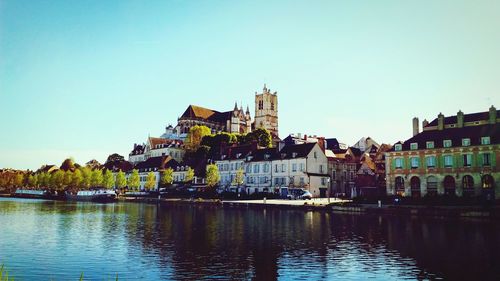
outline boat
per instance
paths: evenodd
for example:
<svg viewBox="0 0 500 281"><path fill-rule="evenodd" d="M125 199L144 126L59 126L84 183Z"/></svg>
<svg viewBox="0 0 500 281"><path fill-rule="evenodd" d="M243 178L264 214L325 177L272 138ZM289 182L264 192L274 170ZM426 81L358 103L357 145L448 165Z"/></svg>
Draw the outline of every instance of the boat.
<svg viewBox="0 0 500 281"><path fill-rule="evenodd" d="M66 198L67 200L76 201L87 201L104 203L117 201L117 195L115 191L111 190L99 189L95 189L97 190L86 190L78 191L76 195L72 194L66 194Z"/></svg>
<svg viewBox="0 0 500 281"><path fill-rule="evenodd" d="M16 189L16 191L11 195L12 197L21 198L41 199L49 199L50 197L50 195L48 191L44 190L39 190L21 189Z"/></svg>

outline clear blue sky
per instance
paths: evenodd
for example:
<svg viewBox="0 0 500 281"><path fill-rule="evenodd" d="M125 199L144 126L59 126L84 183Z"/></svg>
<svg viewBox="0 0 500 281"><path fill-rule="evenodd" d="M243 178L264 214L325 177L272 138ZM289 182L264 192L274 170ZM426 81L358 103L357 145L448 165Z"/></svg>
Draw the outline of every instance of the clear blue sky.
<svg viewBox="0 0 500 281"><path fill-rule="evenodd" d="M249 104L253 113L253 96L265 83L279 94L280 134L305 133L335 137L351 145L364 135L381 142L393 143L411 136L411 117L432 119L440 112L446 115L454 114L460 109L467 113L487 110L491 105L500 106L500 1L458 0L398 1L162 1L62 1L0 0L0 167L27 168L34 169L45 163L60 164L65 157L72 156L81 164L93 158L102 162L109 153L117 152L127 156L134 142L144 142L148 135L159 136L167 123L174 123L190 103L220 110L231 110L235 101Z"/></svg>

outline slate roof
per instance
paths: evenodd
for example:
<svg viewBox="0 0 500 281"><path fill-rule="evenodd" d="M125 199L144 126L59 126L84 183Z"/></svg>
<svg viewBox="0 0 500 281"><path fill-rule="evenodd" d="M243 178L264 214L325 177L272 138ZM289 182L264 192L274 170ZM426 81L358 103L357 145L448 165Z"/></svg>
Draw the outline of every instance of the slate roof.
<svg viewBox="0 0 500 281"><path fill-rule="evenodd" d="M108 162L103 165L105 169L109 170L114 172L119 171L127 172L133 169L134 168L133 164L128 161L127 161L123 160L125 161L118 161Z"/></svg>
<svg viewBox="0 0 500 281"><path fill-rule="evenodd" d="M443 140L452 140L452 147L462 147L462 138L470 138L471 146L480 145L481 143L481 137L489 136L491 144L500 144L500 124L486 125L470 126L459 128L450 128L442 130L436 130L424 131L409 139L402 143L402 151L410 150L410 143L418 143L418 149L425 149L427 141L434 141L434 148L443 148ZM394 146L390 151L394 151L395 147Z"/></svg>
<svg viewBox="0 0 500 281"><path fill-rule="evenodd" d="M468 122L472 122L484 120L489 120L489 111L485 111L487 112L481 112L468 114L464 114L464 123ZM457 122L457 116L455 115L455 116L444 117L444 123L445 125L456 124ZM425 127L439 126L438 125L438 118L436 118L426 126ZM500 110L497 110L497 116L500 116Z"/></svg>
<svg viewBox="0 0 500 281"><path fill-rule="evenodd" d="M250 161L263 161L273 159L271 158L276 157L277 149L275 148L267 148L263 149L259 149L254 151L250 153L250 156L252 156L252 160Z"/></svg>
<svg viewBox="0 0 500 281"><path fill-rule="evenodd" d="M221 112L194 105L190 105L182 115L179 119L201 119L213 122L225 124L227 120L231 118L233 111Z"/></svg>
<svg viewBox="0 0 500 281"><path fill-rule="evenodd" d="M305 143L303 144L291 145L287 145L280 151L276 153L272 156L272 159L283 159L302 158L307 157L311 151L317 144L318 143Z"/></svg>
<svg viewBox="0 0 500 281"><path fill-rule="evenodd" d="M136 155L143 154L145 152L145 148L144 145L134 145L134 148L129 155Z"/></svg>
<svg viewBox="0 0 500 281"><path fill-rule="evenodd" d="M257 145L255 144L247 144L243 145L226 147L220 154L216 156L214 160L231 160L244 159L251 153L256 150L257 150Z"/></svg>
<svg viewBox="0 0 500 281"><path fill-rule="evenodd" d="M136 164L135 169L137 169L140 171L144 171L148 169L158 170L163 169L169 168L173 168L177 167L178 164L179 163L169 156L160 156L158 157L152 157L143 162Z"/></svg>

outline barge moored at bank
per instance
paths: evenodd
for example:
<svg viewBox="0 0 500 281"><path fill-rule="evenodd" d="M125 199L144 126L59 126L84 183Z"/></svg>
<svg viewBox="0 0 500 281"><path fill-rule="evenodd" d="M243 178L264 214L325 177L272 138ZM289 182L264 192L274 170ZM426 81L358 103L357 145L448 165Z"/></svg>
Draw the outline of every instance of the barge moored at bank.
<svg viewBox="0 0 500 281"><path fill-rule="evenodd" d="M72 194L66 194L66 198L67 200L76 201L81 201L98 202L102 203L113 202L117 201L117 195L115 191L111 190L98 189L96 190L88 190L78 191L76 195Z"/></svg>

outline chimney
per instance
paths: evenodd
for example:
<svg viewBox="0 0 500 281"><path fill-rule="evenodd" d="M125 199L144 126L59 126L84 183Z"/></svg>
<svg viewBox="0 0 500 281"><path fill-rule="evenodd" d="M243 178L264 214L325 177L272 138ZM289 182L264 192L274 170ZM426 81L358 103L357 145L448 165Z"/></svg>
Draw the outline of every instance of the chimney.
<svg viewBox="0 0 500 281"><path fill-rule="evenodd" d="M416 117L414 117L413 120L413 136L415 136L419 134L419 119Z"/></svg>
<svg viewBox="0 0 500 281"><path fill-rule="evenodd" d="M438 130L444 130L444 116L441 112L438 116Z"/></svg>
<svg viewBox="0 0 500 281"><path fill-rule="evenodd" d="M495 124L496 122L497 116L497 112L496 108L492 105L489 110L489 123L491 124Z"/></svg>
<svg viewBox="0 0 500 281"><path fill-rule="evenodd" d="M318 139L318 144L323 152L324 153L326 152L326 148L325 139L326 138L320 137Z"/></svg>
<svg viewBox="0 0 500 281"><path fill-rule="evenodd" d="M459 128L463 128L464 124L464 113L460 110L457 114L457 127Z"/></svg>
<svg viewBox="0 0 500 281"><path fill-rule="evenodd" d="M422 123L423 128L422 128L424 131L425 127L427 127L429 123L425 118L424 121Z"/></svg>

